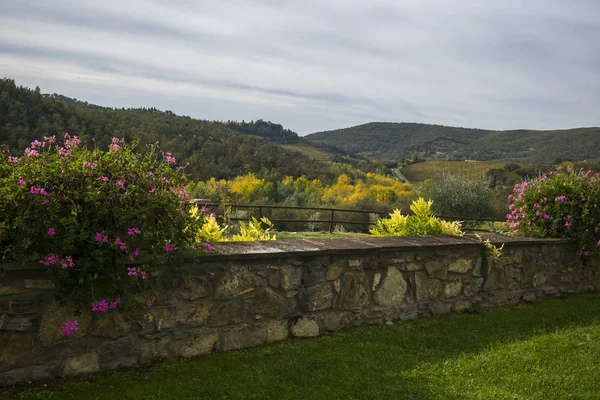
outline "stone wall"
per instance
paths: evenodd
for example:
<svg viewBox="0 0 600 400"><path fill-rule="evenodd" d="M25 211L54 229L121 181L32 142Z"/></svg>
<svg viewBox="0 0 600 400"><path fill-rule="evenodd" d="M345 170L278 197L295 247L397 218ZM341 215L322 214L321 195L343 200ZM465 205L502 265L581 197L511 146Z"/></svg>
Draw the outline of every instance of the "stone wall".
<svg viewBox="0 0 600 400"><path fill-rule="evenodd" d="M220 243L199 263L181 263L182 274L176 277L156 276L153 283L157 292L154 307L131 312L117 309L100 316L85 312L77 316L74 305L60 306L54 302L55 288L59 283L51 280L39 264L0 266L0 385L7 385L26 381L74 375L137 365L169 357L194 357L213 352L241 349L295 337L311 337L333 333L341 329L362 324L373 324L517 303L521 301L532 302L542 297L599 290L598 264L587 266L573 263L575 249L571 241L516 239L493 237L495 243L505 243L504 254L499 261L489 260L485 247L473 238L432 237L422 238L372 238L329 240L301 240L254 243ZM60 327L67 319L79 319L81 331L73 338L61 338Z"/></svg>

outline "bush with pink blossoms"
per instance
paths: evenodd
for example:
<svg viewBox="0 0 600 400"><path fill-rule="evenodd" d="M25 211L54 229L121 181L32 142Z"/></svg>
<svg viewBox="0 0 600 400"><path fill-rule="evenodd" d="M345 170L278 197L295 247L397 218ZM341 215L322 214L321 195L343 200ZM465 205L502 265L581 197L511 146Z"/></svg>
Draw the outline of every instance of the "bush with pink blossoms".
<svg viewBox="0 0 600 400"><path fill-rule="evenodd" d="M189 197L185 191L186 177L171 154L161 154L155 144L138 152L135 143L127 144L121 139L114 138L109 151L91 150L83 146L78 138L65 134L64 138L47 137L42 141L34 141L22 157L15 157L5 154L0 157L0 249L4 262L40 262L47 266L52 274L60 278L64 294L89 308L93 299L121 295L122 301L127 301L127 294L143 290L149 276L176 252L194 241L197 236L195 222L185 210ZM132 279L125 262L142 256L148 263L138 270L140 279ZM98 286L102 286L102 293L93 292ZM106 281L112 282L107 289Z"/></svg>
<svg viewBox="0 0 600 400"><path fill-rule="evenodd" d="M578 245L577 259L584 259L591 254L599 252L600 240L600 174L590 171L581 170L576 171L571 167L558 167L556 171L551 171L539 178L516 185L509 197L511 201L506 223L512 233L524 236L563 238L570 238L576 241Z"/></svg>

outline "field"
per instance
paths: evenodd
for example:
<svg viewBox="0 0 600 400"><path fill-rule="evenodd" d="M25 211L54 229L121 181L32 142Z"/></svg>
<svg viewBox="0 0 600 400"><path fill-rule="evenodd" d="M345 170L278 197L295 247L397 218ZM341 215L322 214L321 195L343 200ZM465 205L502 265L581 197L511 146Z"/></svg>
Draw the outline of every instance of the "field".
<svg viewBox="0 0 600 400"><path fill-rule="evenodd" d="M290 340L263 347L202 357L191 361L173 360L160 363L149 369L138 368L68 380L55 380L44 387L24 388L0 393L0 398L24 400L115 399L125 400L250 399L519 399L539 400L572 398L577 399L597 398L600 391L600 315L597 311L600 306L600 295L581 295L572 298L550 300L534 305L523 305L483 311L477 314L455 314L386 326L366 326L311 340Z"/></svg>
<svg viewBox="0 0 600 400"><path fill-rule="evenodd" d="M334 155L330 153L325 150L314 147L309 145L303 144L282 144L281 147L301 153L317 161L321 161L323 162L330 161Z"/></svg>
<svg viewBox="0 0 600 400"><path fill-rule="evenodd" d="M437 174L444 172L448 172L465 174L476 178L483 176L491 169L502 169L506 164L506 162L477 162L455 161L426 161L413 164L401 169L400 172L407 178L409 182L421 182L427 179L432 178Z"/></svg>

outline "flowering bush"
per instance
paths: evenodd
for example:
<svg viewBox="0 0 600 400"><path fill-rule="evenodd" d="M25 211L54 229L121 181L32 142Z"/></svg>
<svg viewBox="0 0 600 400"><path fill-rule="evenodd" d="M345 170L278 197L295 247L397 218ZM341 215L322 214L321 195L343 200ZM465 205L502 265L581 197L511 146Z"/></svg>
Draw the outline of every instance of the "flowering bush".
<svg viewBox="0 0 600 400"><path fill-rule="evenodd" d="M516 185L509 197L511 203L509 207L510 213L506 215L506 225L510 228L512 233L525 236L565 238L571 238L577 241L578 247L577 258L586 257L600 245L600 211L599 207L600 195L600 174L582 170L575 172L571 166L565 168L560 167L555 171L551 171L537 179Z"/></svg>
<svg viewBox="0 0 600 400"><path fill-rule="evenodd" d="M92 150L82 147L79 139L65 134L62 146L54 136L34 141L22 157L4 156L0 161L0 248L4 261L28 262L38 261L47 266L52 274L61 278L61 288L70 298L77 298L95 312L103 312L116 307L127 294L142 290L146 280L155 268L174 251L194 241L196 237L195 225L184 209L188 199L184 186L186 180L182 167L177 167L175 158L170 153L162 154L158 149L158 144L151 146L144 152L134 152L136 144L127 144L121 139L113 138L109 151ZM142 254L149 264L129 269L126 262L138 259ZM64 331L70 334L76 331L76 324L68 324ZM96 299L100 294L118 299L113 301ZM96 281L108 279L112 285L95 285Z"/></svg>
<svg viewBox="0 0 600 400"><path fill-rule="evenodd" d="M402 215L400 211L396 209L393 213L390 213L390 218L378 220L376 224L369 232L375 236L414 236L437 235L445 235L462 236L461 225L458 221L449 222L436 218L431 211L433 201L427 201L420 197L411 204L410 209L413 213L412 215Z"/></svg>

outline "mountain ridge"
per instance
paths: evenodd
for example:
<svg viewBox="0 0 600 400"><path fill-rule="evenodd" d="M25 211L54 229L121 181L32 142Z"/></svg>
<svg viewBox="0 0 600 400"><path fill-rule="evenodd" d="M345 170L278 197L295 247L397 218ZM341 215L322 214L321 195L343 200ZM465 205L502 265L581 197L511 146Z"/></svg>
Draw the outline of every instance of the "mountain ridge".
<svg viewBox="0 0 600 400"><path fill-rule="evenodd" d="M575 161L600 157L600 127L585 127L555 130L490 130L475 128L466 128L418 123L371 122L347 128L313 133L303 137L312 142L334 146L343 150L368 157L399 160L415 157L428 159L451 160L506 161L540 163L553 163L558 159Z"/></svg>

